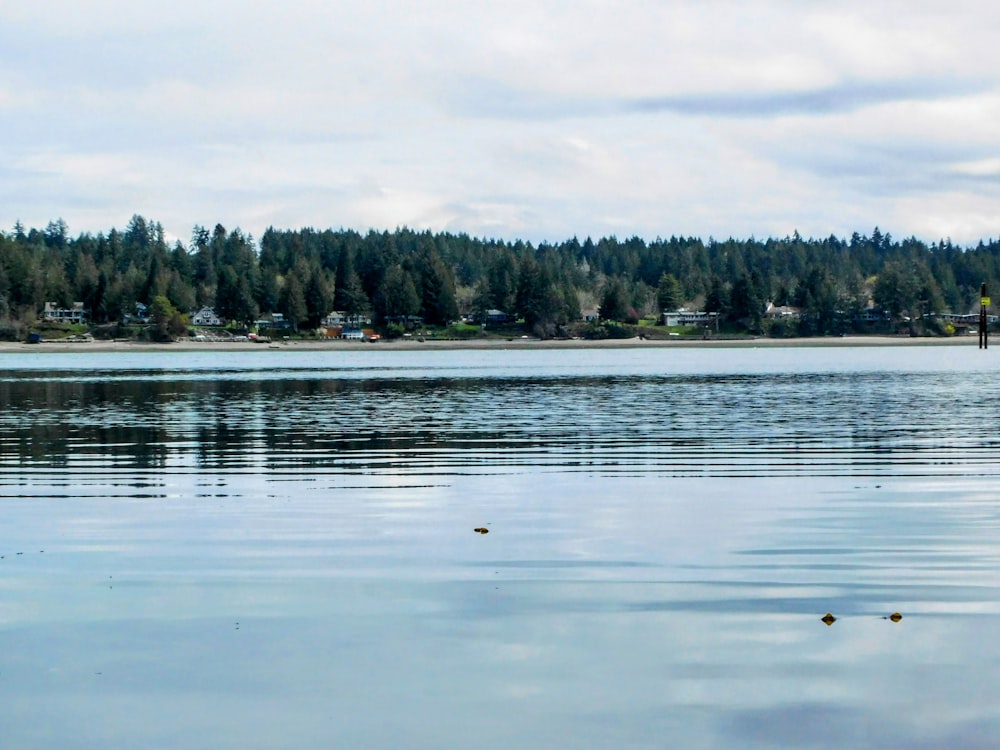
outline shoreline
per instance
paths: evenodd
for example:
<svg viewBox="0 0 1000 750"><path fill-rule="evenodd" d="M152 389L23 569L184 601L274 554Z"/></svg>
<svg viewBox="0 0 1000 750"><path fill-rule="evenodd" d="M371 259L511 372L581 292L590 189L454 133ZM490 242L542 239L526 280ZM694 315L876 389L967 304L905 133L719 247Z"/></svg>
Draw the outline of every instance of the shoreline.
<svg viewBox="0 0 1000 750"><path fill-rule="evenodd" d="M32 344L21 342L0 342L0 355L12 353L57 353L84 352L105 353L229 351L409 351L569 349L714 348L763 348L870 347L903 346L978 346L978 336L941 337L845 336L845 337L717 339L674 340L666 339L615 339L595 340L573 339L493 339L402 341L381 341L374 343L341 340L272 342L268 344L249 342L194 342L152 343L129 340L70 342L51 341Z"/></svg>

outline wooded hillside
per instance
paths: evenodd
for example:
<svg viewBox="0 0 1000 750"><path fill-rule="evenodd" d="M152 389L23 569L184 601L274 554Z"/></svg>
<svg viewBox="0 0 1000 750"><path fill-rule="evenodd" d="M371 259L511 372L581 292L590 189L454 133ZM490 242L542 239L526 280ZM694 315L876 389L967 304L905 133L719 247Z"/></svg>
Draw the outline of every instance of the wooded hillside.
<svg viewBox="0 0 1000 750"><path fill-rule="evenodd" d="M581 317L582 311L599 307L604 318L623 319L683 306L719 312L721 318L752 328L761 325L766 302L802 309L802 333L831 333L871 305L894 316L918 317L942 311L965 312L978 308L980 283L1000 289L1000 241L962 248L945 239L929 245L914 238L898 240L875 229L870 234L807 240L796 233L786 238L707 240L692 237L571 239L555 244L532 244L425 231L282 230L269 228L258 241L237 229L195 227L188 242L167 243L162 225L136 214L124 230L74 236L60 219L41 229L16 226L0 235L0 328L20 327L36 317L47 301L67 306L80 300L93 323L114 321L161 296L181 313L212 305L223 319L247 323L266 312L279 312L298 327L313 327L332 310L369 314L379 323L405 316L421 316L429 324L444 324L465 313L497 308L523 319L526 328L544 334Z"/></svg>

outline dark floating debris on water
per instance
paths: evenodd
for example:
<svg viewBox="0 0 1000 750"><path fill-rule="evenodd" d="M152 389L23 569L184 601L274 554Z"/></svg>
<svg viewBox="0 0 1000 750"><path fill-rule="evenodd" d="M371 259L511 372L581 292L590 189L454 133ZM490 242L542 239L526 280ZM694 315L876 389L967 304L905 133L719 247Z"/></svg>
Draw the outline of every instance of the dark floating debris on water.
<svg viewBox="0 0 1000 750"><path fill-rule="evenodd" d="M827 626L831 626L837 619L833 614L828 612L821 619Z"/></svg>
<svg viewBox="0 0 1000 750"><path fill-rule="evenodd" d="M890 615L881 619L887 619L893 622L897 622L901 621L902 617L901 613L895 612Z"/></svg>
<svg viewBox="0 0 1000 750"><path fill-rule="evenodd" d="M478 527L474 529L474 532L481 534L485 534L490 533L488 529L484 527Z"/></svg>

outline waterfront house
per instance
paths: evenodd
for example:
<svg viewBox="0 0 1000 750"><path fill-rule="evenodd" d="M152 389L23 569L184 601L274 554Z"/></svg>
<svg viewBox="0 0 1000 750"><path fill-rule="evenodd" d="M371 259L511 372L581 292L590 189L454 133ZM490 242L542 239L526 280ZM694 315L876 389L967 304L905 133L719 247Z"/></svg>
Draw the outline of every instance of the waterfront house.
<svg viewBox="0 0 1000 750"><path fill-rule="evenodd" d="M801 308L787 305L775 305L770 301L765 308L765 317L769 319L792 319L796 320L802 317Z"/></svg>
<svg viewBox="0 0 1000 750"><path fill-rule="evenodd" d="M85 323L87 317L83 302L74 302L72 308L60 308L56 302L46 302L41 317L47 321L62 323L79 324Z"/></svg>
<svg viewBox="0 0 1000 750"><path fill-rule="evenodd" d="M127 325L134 323L140 324L147 323L149 320L148 306L143 303L137 301L135 304L135 313L125 313L122 317L122 322Z"/></svg>
<svg viewBox="0 0 1000 750"><path fill-rule="evenodd" d="M682 308L675 311L666 312L662 313L664 325L669 327L678 326L707 326L713 323L718 319L718 312L690 311Z"/></svg>
<svg viewBox="0 0 1000 750"><path fill-rule="evenodd" d="M338 311L330 311L321 322L321 326L329 329L341 327L346 323L346 317L345 313Z"/></svg>
<svg viewBox="0 0 1000 750"><path fill-rule="evenodd" d="M206 306L191 314L190 318L192 326L211 326L215 327L222 326L224 323L216 313L212 307Z"/></svg>
<svg viewBox="0 0 1000 750"><path fill-rule="evenodd" d="M292 323L286 319L282 313L273 312L266 314L260 319L255 321L254 325L259 331L272 330L287 330L293 328Z"/></svg>
<svg viewBox="0 0 1000 750"><path fill-rule="evenodd" d="M888 321L890 317L889 313L884 310L880 310L873 306L870 306L854 316L854 320L859 322L872 323Z"/></svg>

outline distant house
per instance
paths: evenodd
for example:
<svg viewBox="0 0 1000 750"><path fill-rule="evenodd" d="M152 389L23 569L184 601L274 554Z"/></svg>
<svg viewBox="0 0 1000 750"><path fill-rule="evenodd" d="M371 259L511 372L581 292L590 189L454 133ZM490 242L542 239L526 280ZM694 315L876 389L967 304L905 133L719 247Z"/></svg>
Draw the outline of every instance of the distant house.
<svg viewBox="0 0 1000 750"><path fill-rule="evenodd" d="M879 310L874 307L868 307L863 311L854 316L854 320L861 322L877 322L886 321L890 319L888 312L883 310Z"/></svg>
<svg viewBox="0 0 1000 750"><path fill-rule="evenodd" d="M801 308L787 305L783 305L779 306L769 302L766 307L765 312L765 317L769 319L792 319L796 320L801 318Z"/></svg>
<svg viewBox="0 0 1000 750"><path fill-rule="evenodd" d="M365 336L363 330L359 328L343 328L341 335L341 339L352 340L364 340Z"/></svg>
<svg viewBox="0 0 1000 750"><path fill-rule="evenodd" d="M135 302L135 313L124 313L122 316L122 322L126 325L134 323L147 323L149 319L149 315L148 306L140 302Z"/></svg>
<svg viewBox="0 0 1000 750"><path fill-rule="evenodd" d="M978 325L979 319L979 313L958 314L945 312L940 314L941 318L955 325L967 325L969 326ZM987 323L995 323L999 319L997 315L987 315Z"/></svg>
<svg viewBox="0 0 1000 750"><path fill-rule="evenodd" d="M270 330L285 330L293 328L293 324L289 321L285 319L282 313L273 312L265 315L260 319L255 322L255 326L259 331Z"/></svg>
<svg viewBox="0 0 1000 750"><path fill-rule="evenodd" d="M211 326L218 327L224 324L212 307L205 306L193 313L190 318L192 326Z"/></svg>
<svg viewBox="0 0 1000 750"><path fill-rule="evenodd" d="M683 309L662 313L664 325L669 327L674 326L706 326L712 324L718 319L718 312L690 311Z"/></svg>
<svg viewBox="0 0 1000 750"><path fill-rule="evenodd" d="M331 311L321 322L322 327L333 328L342 327L346 321L346 317L345 313L338 311Z"/></svg>
<svg viewBox="0 0 1000 750"><path fill-rule="evenodd" d="M87 317L83 302L74 302L72 308L61 308L54 302L46 302L42 314L43 319L49 321L62 323L81 324L85 322Z"/></svg>
<svg viewBox="0 0 1000 750"><path fill-rule="evenodd" d="M496 309L488 309L485 314L487 323L505 323L508 319L508 315L503 311Z"/></svg>
<svg viewBox="0 0 1000 750"><path fill-rule="evenodd" d="M595 322L599 320L599 310L596 308L588 308L581 311L581 317L583 321L588 322Z"/></svg>
<svg viewBox="0 0 1000 750"><path fill-rule="evenodd" d="M422 316L412 315L405 316L401 315L402 316L387 316L386 321L390 323L395 323L402 324L408 327L421 325L424 321ZM371 321L364 321L369 323Z"/></svg>

